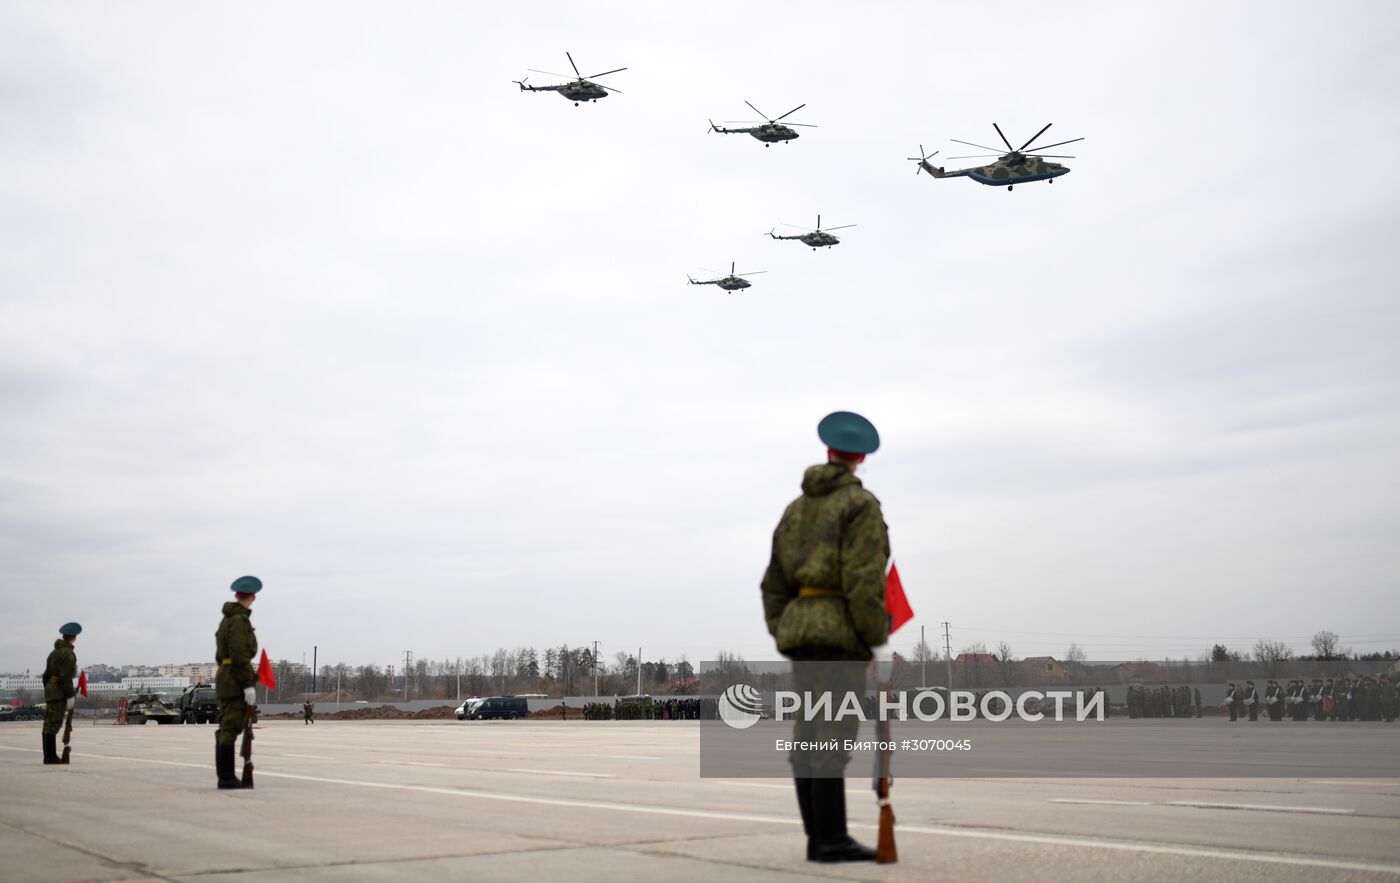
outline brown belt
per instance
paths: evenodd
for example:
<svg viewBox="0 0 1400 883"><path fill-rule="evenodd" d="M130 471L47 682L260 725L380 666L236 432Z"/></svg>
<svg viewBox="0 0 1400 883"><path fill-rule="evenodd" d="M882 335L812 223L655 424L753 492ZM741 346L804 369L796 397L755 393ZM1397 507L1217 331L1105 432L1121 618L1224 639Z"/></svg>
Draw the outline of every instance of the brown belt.
<svg viewBox="0 0 1400 883"><path fill-rule="evenodd" d="M799 589L798 598L834 597L844 597L844 592L838 589L816 587L804 586Z"/></svg>

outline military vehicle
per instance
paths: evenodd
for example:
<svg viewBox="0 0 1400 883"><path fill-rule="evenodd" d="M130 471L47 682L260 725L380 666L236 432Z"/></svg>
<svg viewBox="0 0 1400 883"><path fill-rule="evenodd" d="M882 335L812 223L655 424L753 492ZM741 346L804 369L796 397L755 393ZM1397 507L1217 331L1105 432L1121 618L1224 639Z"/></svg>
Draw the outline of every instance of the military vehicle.
<svg viewBox="0 0 1400 883"><path fill-rule="evenodd" d="M783 124L778 122L805 107L805 103L776 118L769 118L747 100L744 102L767 121L762 123L754 122L744 122L736 123L727 121L726 125L740 126L742 128L727 128L717 125L711 119L709 131L724 134L749 134L754 138L764 143L765 148L774 143L784 143L800 137L790 126L817 127L812 124L793 123Z"/></svg>
<svg viewBox="0 0 1400 883"><path fill-rule="evenodd" d="M730 274L719 279L705 280L698 280L688 277L690 284L697 285L704 285L713 284L726 291L733 291L745 289L751 287L751 283L742 277L768 272L766 271L752 271L745 274L737 274L733 271L736 263L732 262ZM701 268L711 273L720 272Z"/></svg>
<svg viewBox="0 0 1400 883"><path fill-rule="evenodd" d="M1041 151L1086 139L1080 137L1035 148L1029 147L1053 124L1048 124L1018 148L1014 148L995 122L994 127L1010 152L1001 153L1000 149L954 139L958 143L996 152L989 154L956 156L948 159L964 159L991 156L998 157L997 161L988 165L950 171L931 165L928 160L937 153L925 155L920 144L920 156L907 158L917 163L916 175L921 171L926 171L935 178L968 177L979 183L990 186L1006 186L1009 192L1017 184L1044 180L1052 184L1054 179L1070 172L1064 165L1046 161L1046 158L1075 158L1071 156L1043 154Z"/></svg>
<svg viewBox="0 0 1400 883"><path fill-rule="evenodd" d="M542 86L532 86L526 85L528 77L520 81L514 81L522 91L553 91L574 102L576 106L585 101L594 102L599 99L608 97L609 92L621 92L614 88L591 82L589 77L598 77L628 70L624 67L585 77L580 73L570 54L565 52L578 79L561 84ZM532 72L558 77L567 77L567 75L529 69Z"/></svg>
<svg viewBox="0 0 1400 883"><path fill-rule="evenodd" d="M141 694L134 697L128 702L127 719L130 724L144 724L149 720L153 720L159 724L181 723L181 713L178 705L157 694Z"/></svg>
<svg viewBox="0 0 1400 883"><path fill-rule="evenodd" d="M179 706L182 722L192 724L217 722L219 714L219 703L215 689L210 684L197 684L186 688L179 700Z"/></svg>
<svg viewBox="0 0 1400 883"><path fill-rule="evenodd" d="M855 224L838 226L822 230L820 223L821 216L817 215L817 226L814 230L807 228L810 232L798 235L775 235L774 231L770 229L768 236L776 240L800 240L814 250L821 247L831 247L840 242L839 238L831 235L829 231L843 229L856 226ZM796 227L798 225L784 224L784 226Z"/></svg>

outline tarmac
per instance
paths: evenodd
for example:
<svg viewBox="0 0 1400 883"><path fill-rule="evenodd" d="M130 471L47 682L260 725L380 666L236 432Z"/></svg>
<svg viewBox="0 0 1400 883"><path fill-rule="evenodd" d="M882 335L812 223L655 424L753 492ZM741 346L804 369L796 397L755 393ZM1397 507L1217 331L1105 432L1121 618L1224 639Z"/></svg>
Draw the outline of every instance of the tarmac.
<svg viewBox="0 0 1400 883"><path fill-rule="evenodd" d="M898 779L892 791L900 862L890 866L808 864L791 782L768 779L712 779L699 777L699 730L694 722L462 721L268 721L257 727L254 744L255 790L218 792L214 787L212 726L76 726L69 767L41 766L38 723L0 723L0 881L333 881L428 880L789 881L807 879L922 881L1324 881L1400 880L1400 780L1313 776L1289 779ZM864 769L852 767L847 789L852 835L874 845L877 810ZM1229 726L1219 720L1114 723L1140 729L1145 751L1179 742L1186 728ZM1396 752L1400 725L1345 724L1366 730L1370 751ZM1325 732L1319 731L1317 751L1329 752Z"/></svg>

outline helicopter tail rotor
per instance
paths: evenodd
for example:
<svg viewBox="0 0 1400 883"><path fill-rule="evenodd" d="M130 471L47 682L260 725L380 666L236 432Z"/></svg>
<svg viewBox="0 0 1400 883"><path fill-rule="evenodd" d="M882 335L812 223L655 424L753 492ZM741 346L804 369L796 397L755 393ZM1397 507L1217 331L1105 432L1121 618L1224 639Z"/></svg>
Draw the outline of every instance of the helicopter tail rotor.
<svg viewBox="0 0 1400 883"><path fill-rule="evenodd" d="M522 92L526 90L525 82L528 81L528 77L527 77L520 81L511 81L517 84Z"/></svg>
<svg viewBox="0 0 1400 883"><path fill-rule="evenodd" d="M930 154L924 154L924 147L920 143L919 150L920 156L906 158L919 164L916 167L916 176L923 170L927 164L928 160L940 152L936 150Z"/></svg>

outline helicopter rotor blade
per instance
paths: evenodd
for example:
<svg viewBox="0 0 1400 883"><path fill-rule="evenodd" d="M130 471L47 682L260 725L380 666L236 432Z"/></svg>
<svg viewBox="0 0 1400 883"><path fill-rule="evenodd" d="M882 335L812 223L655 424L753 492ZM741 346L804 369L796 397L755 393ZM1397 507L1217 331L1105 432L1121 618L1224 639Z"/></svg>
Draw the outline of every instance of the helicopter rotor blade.
<svg viewBox="0 0 1400 883"><path fill-rule="evenodd" d="M994 127L1001 138L1007 147L1008 151L1015 152L1015 150L1009 141L996 123L993 123Z"/></svg>
<svg viewBox="0 0 1400 883"><path fill-rule="evenodd" d="M772 121L766 115L749 101L745 100L745 103L753 109L766 121Z"/></svg>
<svg viewBox="0 0 1400 883"><path fill-rule="evenodd" d="M1076 158L1075 156L1065 155L1054 155L1034 153L1023 154L1025 155L1046 158Z"/></svg>
<svg viewBox="0 0 1400 883"><path fill-rule="evenodd" d="M1017 148L1017 151L1023 151L1032 143L1054 124L1046 124L1046 126L1036 133L1036 135L1029 139L1019 148Z"/></svg>
<svg viewBox="0 0 1400 883"><path fill-rule="evenodd" d="M850 225L844 225L833 227L827 228L827 232L834 230L846 229L857 226L855 223Z"/></svg>
<svg viewBox="0 0 1400 883"><path fill-rule="evenodd" d="M583 75L579 71L570 53L566 50L566 54L574 70L576 75L581 79L583 79Z"/></svg>
<svg viewBox="0 0 1400 883"><path fill-rule="evenodd" d="M791 127L791 126L806 127L820 127L815 124L789 123L784 123L783 125Z"/></svg>
<svg viewBox="0 0 1400 883"><path fill-rule="evenodd" d="M1045 145L1031 149L1033 152L1037 152L1086 139L1083 137L1073 139L1048 145Z"/></svg>
<svg viewBox="0 0 1400 883"><path fill-rule="evenodd" d="M1003 155L1003 154L995 154L967 155L951 156L947 159L966 159L973 158L996 157Z"/></svg>
<svg viewBox="0 0 1400 883"><path fill-rule="evenodd" d="M597 74L590 75L583 79L591 79L627 70L628 68L624 67L624 68L617 69Z"/></svg>
<svg viewBox="0 0 1400 883"><path fill-rule="evenodd" d="M708 273L721 274L721 271L716 271L708 268L701 267L697 268Z"/></svg>
<svg viewBox="0 0 1400 883"><path fill-rule="evenodd" d="M616 89L612 87L600 84L593 84L610 92L621 94L621 90Z"/></svg>
<svg viewBox="0 0 1400 883"><path fill-rule="evenodd" d="M567 79L567 75L535 69L526 69L530 72L538 73Z"/></svg>
<svg viewBox="0 0 1400 883"><path fill-rule="evenodd" d="M785 222L780 222L781 225L809 231L810 232L817 232L821 229L819 227L815 230L812 228L807 228L804 226L799 225L795 225Z"/></svg>
<svg viewBox="0 0 1400 883"><path fill-rule="evenodd" d="M805 103L800 105L786 113L776 118L774 121L779 121L801 109L805 107Z"/></svg>
<svg viewBox="0 0 1400 883"><path fill-rule="evenodd" d="M762 274L769 271L748 271L744 274L732 273L731 274L742 278L743 277Z"/></svg>
<svg viewBox="0 0 1400 883"><path fill-rule="evenodd" d="M997 155L1002 155L1002 151L996 148L971 142L967 142L959 139L949 139L957 143L959 143L990 151L996 151Z"/></svg>

